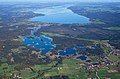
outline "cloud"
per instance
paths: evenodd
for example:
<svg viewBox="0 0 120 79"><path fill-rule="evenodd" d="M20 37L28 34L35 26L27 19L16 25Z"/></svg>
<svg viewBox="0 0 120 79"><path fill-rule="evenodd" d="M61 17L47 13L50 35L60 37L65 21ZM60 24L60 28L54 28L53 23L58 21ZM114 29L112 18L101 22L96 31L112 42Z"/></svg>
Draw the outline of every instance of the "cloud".
<svg viewBox="0 0 120 79"><path fill-rule="evenodd" d="M120 0L0 0L0 2L118 2L119 1L120 3Z"/></svg>

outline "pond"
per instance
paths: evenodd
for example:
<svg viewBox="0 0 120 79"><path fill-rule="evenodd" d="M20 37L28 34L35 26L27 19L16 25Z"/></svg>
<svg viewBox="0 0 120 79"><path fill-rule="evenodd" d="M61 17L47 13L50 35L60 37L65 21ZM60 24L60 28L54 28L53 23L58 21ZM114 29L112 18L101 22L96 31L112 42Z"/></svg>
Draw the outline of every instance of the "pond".
<svg viewBox="0 0 120 79"><path fill-rule="evenodd" d="M86 60L88 58L85 56L81 56L77 57L77 59Z"/></svg>
<svg viewBox="0 0 120 79"><path fill-rule="evenodd" d="M38 37L33 34L27 37L23 37L24 40L22 44L26 45L30 47L34 47L36 50L43 49L39 52L42 54L45 54L50 51L54 48L57 47L51 43L53 40L53 39L42 35Z"/></svg>
<svg viewBox="0 0 120 79"><path fill-rule="evenodd" d="M59 54L61 56L66 56L71 55L76 56L77 54L76 55L77 51L75 49L71 48L66 48L66 50L64 51L60 51Z"/></svg>

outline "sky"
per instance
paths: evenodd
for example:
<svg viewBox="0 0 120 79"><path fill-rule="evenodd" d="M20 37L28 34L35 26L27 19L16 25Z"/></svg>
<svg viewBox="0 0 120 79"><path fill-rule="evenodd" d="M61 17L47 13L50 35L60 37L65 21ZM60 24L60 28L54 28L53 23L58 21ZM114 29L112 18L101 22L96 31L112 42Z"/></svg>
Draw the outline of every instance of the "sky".
<svg viewBox="0 0 120 79"><path fill-rule="evenodd" d="M0 0L0 2L120 2L120 0Z"/></svg>

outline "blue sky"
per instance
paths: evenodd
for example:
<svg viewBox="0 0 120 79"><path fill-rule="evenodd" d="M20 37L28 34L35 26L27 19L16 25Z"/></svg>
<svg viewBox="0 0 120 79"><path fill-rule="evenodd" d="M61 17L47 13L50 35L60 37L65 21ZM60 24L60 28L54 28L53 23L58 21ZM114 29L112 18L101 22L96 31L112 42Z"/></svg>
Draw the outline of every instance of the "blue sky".
<svg viewBox="0 0 120 79"><path fill-rule="evenodd" d="M0 2L49 2L47 1L52 2L77 2L75 1L84 2L120 2L120 0L0 0Z"/></svg>

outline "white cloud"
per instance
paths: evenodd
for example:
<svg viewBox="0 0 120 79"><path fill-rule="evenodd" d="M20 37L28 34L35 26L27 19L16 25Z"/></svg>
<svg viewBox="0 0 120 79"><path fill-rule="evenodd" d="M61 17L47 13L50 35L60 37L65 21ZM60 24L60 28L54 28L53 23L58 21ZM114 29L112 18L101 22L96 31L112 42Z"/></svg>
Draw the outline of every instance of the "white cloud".
<svg viewBox="0 0 120 79"><path fill-rule="evenodd" d="M82 2L118 2L119 1L120 3L120 0L0 0L0 2L47 2L45 1L54 2L77 2L75 1Z"/></svg>

